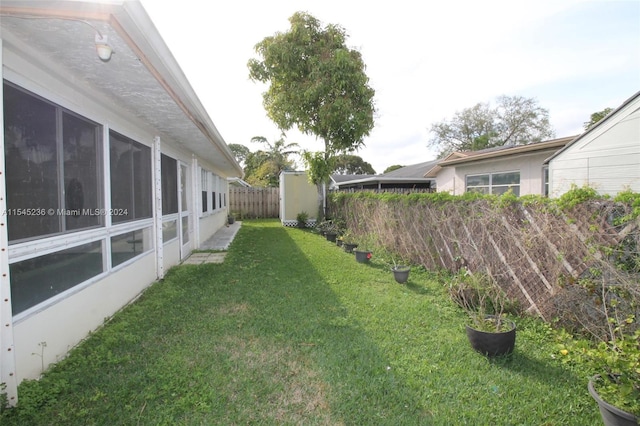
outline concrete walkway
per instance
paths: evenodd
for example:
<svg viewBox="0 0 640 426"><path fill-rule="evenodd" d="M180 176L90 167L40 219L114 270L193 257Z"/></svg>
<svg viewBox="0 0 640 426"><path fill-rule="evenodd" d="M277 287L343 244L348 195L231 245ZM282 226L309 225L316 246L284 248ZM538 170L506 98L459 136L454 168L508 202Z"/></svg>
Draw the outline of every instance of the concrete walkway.
<svg viewBox="0 0 640 426"><path fill-rule="evenodd" d="M202 243L199 250L207 250L226 251L240 228L242 222L237 221L232 224L221 228L211 237ZM226 254L225 252L209 253L198 253L192 253L182 264L186 264L222 263Z"/></svg>

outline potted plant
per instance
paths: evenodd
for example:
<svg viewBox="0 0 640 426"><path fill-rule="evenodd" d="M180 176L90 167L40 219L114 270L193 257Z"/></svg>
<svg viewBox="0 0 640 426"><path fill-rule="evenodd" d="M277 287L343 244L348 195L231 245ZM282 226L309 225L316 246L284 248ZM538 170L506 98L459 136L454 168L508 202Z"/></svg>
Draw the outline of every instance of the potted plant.
<svg viewBox="0 0 640 426"><path fill-rule="evenodd" d="M342 246L345 252L349 253L353 253L354 249L358 247L358 244L354 242L351 232L348 231L343 234L343 242Z"/></svg>
<svg viewBox="0 0 640 426"><path fill-rule="evenodd" d="M400 284L405 284L408 280L410 270L410 266L396 264L395 258L392 258L393 266L391 269L394 276L395 281Z"/></svg>
<svg viewBox="0 0 640 426"><path fill-rule="evenodd" d="M327 231L332 228L333 225L331 220L324 220L316 224L315 229L315 230L323 236L326 236Z"/></svg>
<svg viewBox="0 0 640 426"><path fill-rule="evenodd" d="M301 211L303 212L298 213L296 217L297 223L297 227L300 228L305 228L307 227L307 223L309 216L305 211Z"/></svg>
<svg viewBox="0 0 640 426"><path fill-rule="evenodd" d="M514 351L516 335L516 324L504 316L507 310L515 310L515 305L508 298L502 289L490 281L487 276L471 273L464 267L454 278L451 283L449 289L450 294L454 301L468 313L470 322L465 326L468 339L473 349L489 357L508 355Z"/></svg>
<svg viewBox="0 0 640 426"><path fill-rule="evenodd" d="M372 257L372 252L368 250L360 250L354 249L355 257L357 262L362 263L368 263Z"/></svg>
<svg viewBox="0 0 640 426"><path fill-rule="evenodd" d="M588 391L598 405L605 426L621 425L628 426L638 426L640 417L640 329L637 329L632 333L625 330L636 321L632 315L622 321L611 320L612 328L611 339L606 342L602 342L594 349L588 350L588 356L599 372L588 381Z"/></svg>

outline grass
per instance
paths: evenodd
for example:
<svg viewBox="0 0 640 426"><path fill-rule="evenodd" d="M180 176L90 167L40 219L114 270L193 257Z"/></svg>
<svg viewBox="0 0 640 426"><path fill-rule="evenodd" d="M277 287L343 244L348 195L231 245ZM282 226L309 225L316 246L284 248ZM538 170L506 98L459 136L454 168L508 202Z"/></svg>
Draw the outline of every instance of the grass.
<svg viewBox="0 0 640 426"><path fill-rule="evenodd" d="M339 248L307 230L284 228L276 221L245 221L223 263L174 267L167 276L80 345L66 359L49 370L40 381L23 382L19 388L20 406L0 414L1 425L206 425L214 424L421 425L598 425L599 413L586 388L589 374L559 361L559 349L548 326L531 319L518 319L516 350L511 357L491 361L471 349L464 333L465 314L450 301L438 275L414 268L406 285L396 284L388 266L374 255L371 264L360 264Z"/></svg>

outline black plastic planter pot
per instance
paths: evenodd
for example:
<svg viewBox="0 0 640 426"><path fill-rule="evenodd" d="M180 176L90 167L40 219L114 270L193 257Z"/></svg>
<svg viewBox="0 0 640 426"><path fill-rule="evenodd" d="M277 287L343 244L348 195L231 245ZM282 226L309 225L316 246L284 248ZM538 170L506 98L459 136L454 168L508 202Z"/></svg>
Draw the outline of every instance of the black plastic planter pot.
<svg viewBox="0 0 640 426"><path fill-rule="evenodd" d="M336 241L337 233L327 232L325 236L326 236L327 241L334 242Z"/></svg>
<svg viewBox="0 0 640 426"><path fill-rule="evenodd" d="M473 349L489 357L506 355L512 353L515 345L516 331L515 323L506 319L505 322L512 327L508 331L500 332L488 332L477 330L469 326L466 326L466 331L468 339Z"/></svg>
<svg viewBox="0 0 640 426"><path fill-rule="evenodd" d="M363 251L355 250L355 254L356 260L360 263L368 263L372 256L372 252L370 251Z"/></svg>
<svg viewBox="0 0 640 426"><path fill-rule="evenodd" d="M342 247L343 245L343 240L338 238L336 240L336 244L338 247Z"/></svg>
<svg viewBox="0 0 640 426"><path fill-rule="evenodd" d="M343 248L345 252L349 253L353 253L353 250L358 247L358 244L343 242Z"/></svg>
<svg viewBox="0 0 640 426"><path fill-rule="evenodd" d="M407 282L409 275L410 271L410 267L408 266L398 266L391 268L392 272L393 272L395 281L398 283L403 284Z"/></svg>
<svg viewBox="0 0 640 426"><path fill-rule="evenodd" d="M600 380L600 376L596 375L588 382L588 389L590 394L598 404L602 419L605 426L639 426L638 419L632 414L622 410L608 403L601 398L595 389L593 385L594 380Z"/></svg>

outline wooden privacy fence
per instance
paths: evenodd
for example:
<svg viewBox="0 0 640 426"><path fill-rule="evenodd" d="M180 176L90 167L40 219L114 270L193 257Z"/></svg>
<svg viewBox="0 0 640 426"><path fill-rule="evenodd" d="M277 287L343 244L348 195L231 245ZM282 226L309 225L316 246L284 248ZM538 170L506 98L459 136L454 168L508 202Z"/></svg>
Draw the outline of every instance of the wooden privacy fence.
<svg viewBox="0 0 640 426"><path fill-rule="evenodd" d="M236 215L236 219L249 218L279 218L280 200L279 188L270 188L272 187L261 188L229 187L229 194L230 202L229 204L230 212Z"/></svg>

